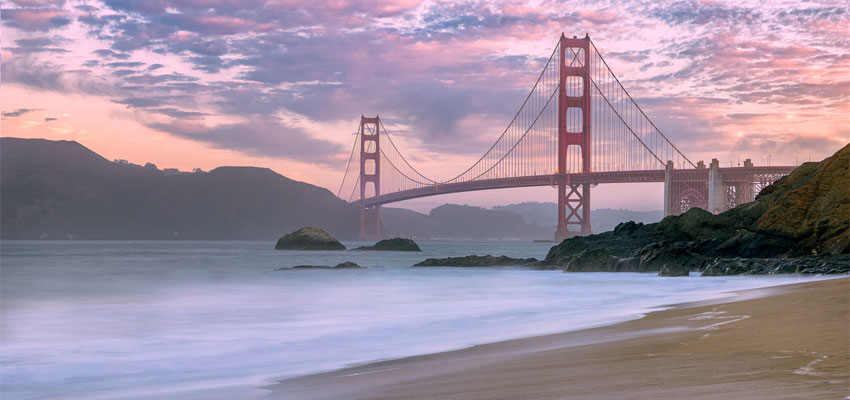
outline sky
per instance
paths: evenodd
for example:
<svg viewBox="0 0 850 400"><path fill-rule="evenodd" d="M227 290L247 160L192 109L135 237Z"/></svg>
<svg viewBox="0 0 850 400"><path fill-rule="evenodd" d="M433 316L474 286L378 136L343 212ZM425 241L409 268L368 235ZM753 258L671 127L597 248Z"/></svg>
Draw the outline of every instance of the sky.
<svg viewBox="0 0 850 400"><path fill-rule="evenodd" d="M361 115L380 114L399 146L419 171L437 179L451 177L476 161L504 129L540 72L540 60L549 56L560 34L590 36L622 83L658 127L692 160L721 159L721 166L751 157L756 164L794 164L828 156L850 140L850 12L846 2L738 1L511 1L441 2L410 0L345 1L241 0L7 0L2 2L1 136L76 140L107 158L185 170L231 165L267 166L280 174L338 191ZM548 187L481 192L428 198L399 204L424 211L445 201L489 206L524 201L555 201L555 191ZM593 206L647 210L662 208L659 184L601 186L594 188Z"/></svg>

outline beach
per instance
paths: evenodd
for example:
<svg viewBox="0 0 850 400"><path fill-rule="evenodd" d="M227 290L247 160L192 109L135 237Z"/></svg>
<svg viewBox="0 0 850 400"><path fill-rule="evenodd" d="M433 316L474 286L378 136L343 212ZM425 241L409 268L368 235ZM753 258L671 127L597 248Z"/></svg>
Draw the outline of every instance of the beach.
<svg viewBox="0 0 850 400"><path fill-rule="evenodd" d="M268 387L270 399L663 399L846 399L850 393L850 367L848 343L850 336L850 278L841 278L736 292L734 297L697 303L679 304L667 310L650 313L643 318L603 327L480 345L460 350L365 364L330 372L287 379Z"/></svg>

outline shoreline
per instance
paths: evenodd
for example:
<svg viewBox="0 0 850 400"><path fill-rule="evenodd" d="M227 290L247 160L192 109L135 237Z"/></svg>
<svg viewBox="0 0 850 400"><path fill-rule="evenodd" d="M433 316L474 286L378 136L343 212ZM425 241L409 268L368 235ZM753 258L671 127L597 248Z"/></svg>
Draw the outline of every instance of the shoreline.
<svg viewBox="0 0 850 400"><path fill-rule="evenodd" d="M715 299L673 304L640 318L594 328L488 343L456 350L360 364L326 372L288 378L258 389L271 390L266 399L334 399L338 398L381 399L420 398L424 399L565 398L619 398L633 396L641 398L700 398L710 399L741 398L848 398L850 381L850 362L847 355L850 330L850 278L844 276L816 281L729 292L734 295ZM717 343L719 337L734 340ZM734 373L717 373L729 369Z"/></svg>

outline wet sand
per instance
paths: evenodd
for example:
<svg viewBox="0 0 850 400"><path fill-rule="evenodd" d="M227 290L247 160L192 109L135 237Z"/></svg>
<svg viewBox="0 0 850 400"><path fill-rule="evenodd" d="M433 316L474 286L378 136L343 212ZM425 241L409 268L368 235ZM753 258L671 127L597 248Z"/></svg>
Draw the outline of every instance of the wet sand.
<svg viewBox="0 0 850 400"><path fill-rule="evenodd" d="M850 399L850 278L843 278L738 292L731 302L696 303L679 305L673 309L652 313L641 319L599 328L481 345L461 350L367 364L331 372L288 379L271 386L270 399L488 399Z"/></svg>

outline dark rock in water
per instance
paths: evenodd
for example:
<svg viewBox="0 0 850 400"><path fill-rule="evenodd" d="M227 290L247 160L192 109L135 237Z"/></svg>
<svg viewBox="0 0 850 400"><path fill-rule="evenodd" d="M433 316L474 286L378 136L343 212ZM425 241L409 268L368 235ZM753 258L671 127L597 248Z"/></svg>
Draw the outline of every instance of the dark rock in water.
<svg viewBox="0 0 850 400"><path fill-rule="evenodd" d="M364 246L352 250L366 250L389 251L422 251L413 240L404 238L394 238L382 240L371 246Z"/></svg>
<svg viewBox="0 0 850 400"><path fill-rule="evenodd" d="M278 268L276 271L290 270L305 269L361 269L362 267L355 263L350 261L345 261L347 262L340 263L335 266L325 266L303 265L299 265L291 267Z"/></svg>
<svg viewBox="0 0 850 400"><path fill-rule="evenodd" d="M543 267L536 258L531 258L521 259L508 257L503 255L498 257L489 255L483 256L470 255L465 257L429 258L421 262L414 265L414 267L482 267L505 266L526 266Z"/></svg>
<svg viewBox="0 0 850 400"><path fill-rule="evenodd" d="M275 249L282 250L345 250L346 248L337 240L321 229L313 227L303 227L296 231L288 234L278 239Z"/></svg>

